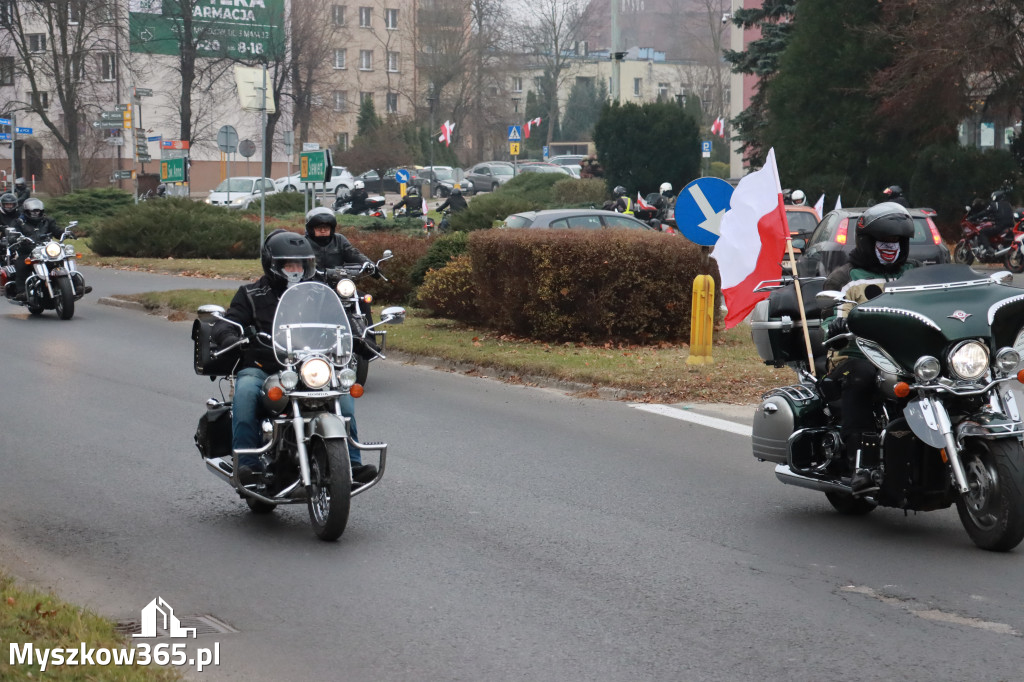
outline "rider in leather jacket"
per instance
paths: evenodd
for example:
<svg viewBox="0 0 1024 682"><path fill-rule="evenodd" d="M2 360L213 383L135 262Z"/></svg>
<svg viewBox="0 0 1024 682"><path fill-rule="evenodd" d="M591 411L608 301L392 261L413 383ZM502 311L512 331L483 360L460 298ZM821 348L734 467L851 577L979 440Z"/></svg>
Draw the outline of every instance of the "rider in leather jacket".
<svg viewBox="0 0 1024 682"><path fill-rule="evenodd" d="M31 271L32 266L25 263L25 257L30 254L34 244L45 241L51 238L59 238L63 232L57 225L54 219L45 215L45 208L42 200L31 198L26 200L22 206L21 226L13 226L23 235L30 238L33 242L22 242L16 249L19 258L15 258L15 280L18 299L23 299L25 290L25 283Z"/></svg>

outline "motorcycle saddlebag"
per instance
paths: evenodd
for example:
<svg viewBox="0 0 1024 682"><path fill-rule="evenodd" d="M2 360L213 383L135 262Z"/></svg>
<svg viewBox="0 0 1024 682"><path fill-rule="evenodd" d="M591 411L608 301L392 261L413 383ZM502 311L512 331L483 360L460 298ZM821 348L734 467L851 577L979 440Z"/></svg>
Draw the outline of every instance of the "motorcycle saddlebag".
<svg viewBox="0 0 1024 682"><path fill-rule="evenodd" d="M763 396L762 403L757 407L752 428L752 448L755 458L779 464L789 464L789 437L800 429L820 426L824 423L822 399L813 391L804 385L793 385L774 389Z"/></svg>
<svg viewBox="0 0 1024 682"><path fill-rule="evenodd" d="M768 299L758 302L751 316L751 329L752 337L759 355L765 364L781 367L806 360L806 350L794 283L772 292ZM825 357L821 324L822 309L814 298L822 289L823 280L801 281L801 289L814 358Z"/></svg>
<svg viewBox="0 0 1024 682"><path fill-rule="evenodd" d="M232 457L232 423L230 405L211 405L200 418L194 437L196 446L203 458Z"/></svg>
<svg viewBox="0 0 1024 682"><path fill-rule="evenodd" d="M204 323L197 319L193 324L191 336L194 343L194 370L196 374L208 376L226 376L231 374L238 359L237 353L232 353L216 358L212 357L212 336L213 325Z"/></svg>

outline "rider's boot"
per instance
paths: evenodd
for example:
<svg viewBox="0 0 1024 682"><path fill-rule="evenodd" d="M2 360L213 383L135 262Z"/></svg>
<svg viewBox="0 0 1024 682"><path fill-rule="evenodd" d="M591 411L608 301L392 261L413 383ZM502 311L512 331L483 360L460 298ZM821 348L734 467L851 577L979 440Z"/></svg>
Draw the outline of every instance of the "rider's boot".
<svg viewBox="0 0 1024 682"><path fill-rule="evenodd" d="M856 438L847 444L851 475L851 488L854 495L861 495L878 491L881 478L881 473L878 467L879 451L879 437L877 433L862 433L860 439Z"/></svg>

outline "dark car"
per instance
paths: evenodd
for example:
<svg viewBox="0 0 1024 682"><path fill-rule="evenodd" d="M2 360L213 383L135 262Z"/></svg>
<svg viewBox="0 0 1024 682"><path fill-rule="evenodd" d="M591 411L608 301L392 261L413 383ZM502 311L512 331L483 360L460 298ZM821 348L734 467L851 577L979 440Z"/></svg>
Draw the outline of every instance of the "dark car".
<svg viewBox="0 0 1024 682"><path fill-rule="evenodd" d="M362 180L365 184L365 189L369 192L382 192L399 193L399 184L396 177L397 169L390 169L384 172L383 181L376 170L370 170L358 175L355 179ZM410 175L410 185L420 186L416 169L406 169Z"/></svg>
<svg viewBox="0 0 1024 682"><path fill-rule="evenodd" d="M794 247L802 247L803 253L797 262L798 272L805 276L825 276L848 261L848 255L855 247L855 237L856 221L867 208L843 208L827 213L817 226L805 244L800 244L800 240L794 240ZM909 259L925 264L950 263L950 254L929 214L919 209L909 209L915 224L915 232L910 241Z"/></svg>
<svg viewBox="0 0 1024 682"><path fill-rule="evenodd" d="M461 169L445 166L433 166L433 173L430 167L421 168L416 170L417 178L417 184L424 195L423 185L427 183L431 184L431 197L448 197L456 184L460 184L460 190L465 183L464 173Z"/></svg>
<svg viewBox="0 0 1024 682"><path fill-rule="evenodd" d="M484 162L476 165L466 171L465 180L463 189L464 193L475 194L482 191L492 191L513 178L515 169L511 163L503 162Z"/></svg>
<svg viewBox="0 0 1024 682"><path fill-rule="evenodd" d="M630 229L653 230L650 226L630 216L611 211L595 209L550 209L552 210L528 211L511 215L506 218L501 227L508 228L586 229Z"/></svg>

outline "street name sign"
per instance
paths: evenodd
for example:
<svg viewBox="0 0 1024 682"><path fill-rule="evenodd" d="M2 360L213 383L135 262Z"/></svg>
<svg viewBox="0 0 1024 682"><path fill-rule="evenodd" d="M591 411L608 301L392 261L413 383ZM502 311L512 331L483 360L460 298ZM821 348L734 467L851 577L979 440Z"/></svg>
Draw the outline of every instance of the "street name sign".
<svg viewBox="0 0 1024 682"><path fill-rule="evenodd" d="M170 159L162 160L160 164L160 172L161 180L165 182L185 182L185 159L180 158L178 159Z"/></svg>
<svg viewBox="0 0 1024 682"><path fill-rule="evenodd" d="M326 182L328 178L328 167L327 154L326 150L300 152L300 181L319 183Z"/></svg>

